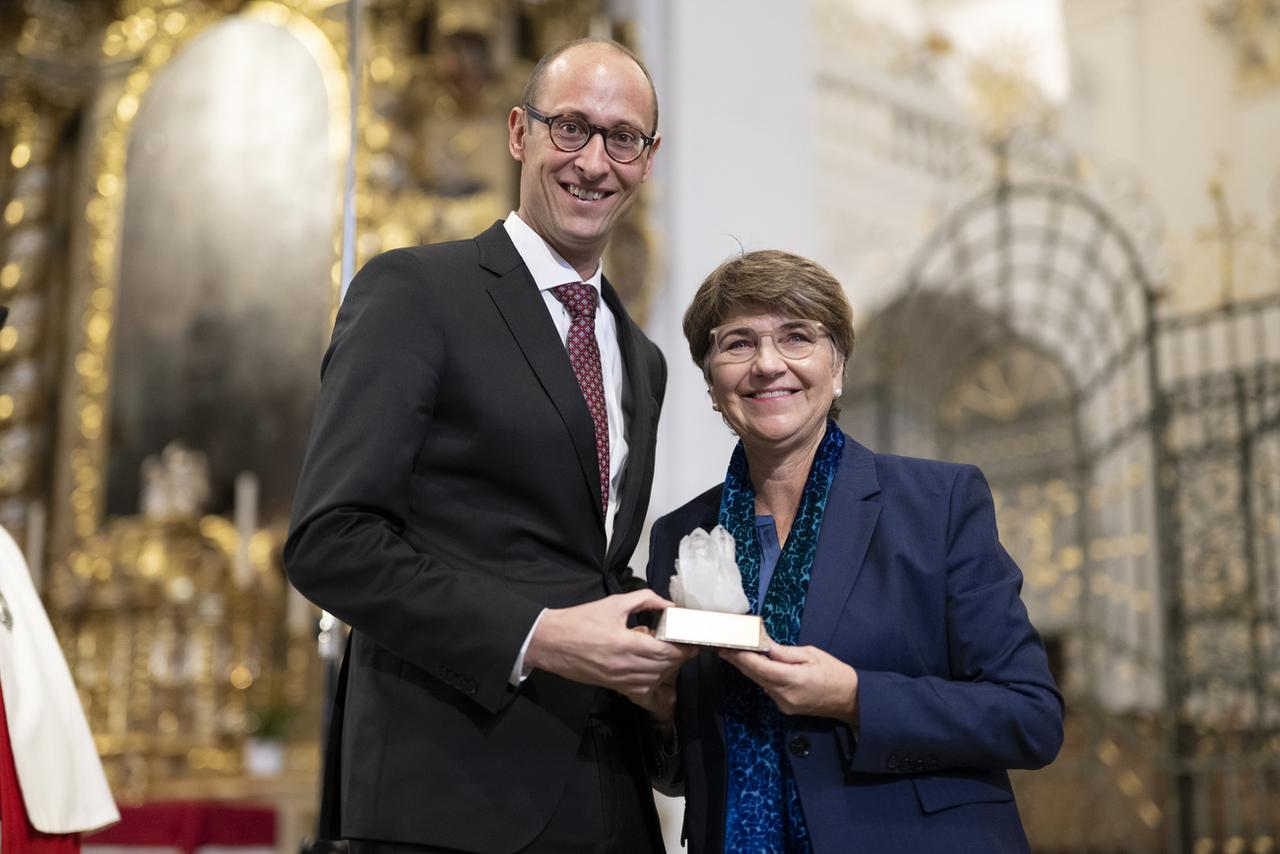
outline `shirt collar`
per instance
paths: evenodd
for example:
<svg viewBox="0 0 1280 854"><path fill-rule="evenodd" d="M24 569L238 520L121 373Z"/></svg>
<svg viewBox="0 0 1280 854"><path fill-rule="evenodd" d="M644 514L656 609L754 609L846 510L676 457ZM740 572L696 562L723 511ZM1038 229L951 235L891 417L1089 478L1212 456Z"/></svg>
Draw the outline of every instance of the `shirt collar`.
<svg viewBox="0 0 1280 854"><path fill-rule="evenodd" d="M573 267L566 261L513 210L504 221L504 228L541 292L569 283L583 281ZM602 262L597 264L595 272L584 282L600 292L602 276Z"/></svg>

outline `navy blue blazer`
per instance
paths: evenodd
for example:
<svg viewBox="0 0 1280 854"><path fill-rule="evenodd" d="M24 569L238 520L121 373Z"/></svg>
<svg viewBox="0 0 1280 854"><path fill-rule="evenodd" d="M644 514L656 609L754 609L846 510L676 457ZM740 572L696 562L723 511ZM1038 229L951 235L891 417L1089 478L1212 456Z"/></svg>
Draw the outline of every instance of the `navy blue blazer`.
<svg viewBox="0 0 1280 854"><path fill-rule="evenodd" d="M1042 767L1053 760L1062 744L1063 701L1050 674L1044 648L1020 598L1022 573L998 541L992 497L982 473L973 466L876 454L849 438L825 508L798 643L821 648L857 669L861 723L857 732L834 719L788 716L784 739L816 853L897 851L989 854L1029 850L1005 769ZM726 768L723 734L723 662L710 650L684 665L679 675L677 721L686 799L685 829L691 854L722 851ZM655 522L651 537L649 584L666 597L680 538L692 530L716 525L722 487L716 487Z"/></svg>

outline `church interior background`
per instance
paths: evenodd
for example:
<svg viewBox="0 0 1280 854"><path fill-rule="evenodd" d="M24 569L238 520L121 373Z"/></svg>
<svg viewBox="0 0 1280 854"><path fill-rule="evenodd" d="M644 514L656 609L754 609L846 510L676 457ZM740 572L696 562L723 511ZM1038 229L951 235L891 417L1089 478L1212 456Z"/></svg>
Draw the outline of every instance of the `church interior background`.
<svg viewBox="0 0 1280 854"><path fill-rule="evenodd" d="M710 410L679 333L679 317L703 274L741 248L787 248L826 263L848 288L860 335L845 394L844 426L874 450L957 459L982 465L996 493L1002 538L1025 572L1024 596L1068 700L1066 747L1048 770L1014 775L1020 808L1036 852L1266 853L1280 850L1280 3L1275 0L698 0L90 0L15 0L0 7L0 300L12 313L0 337L0 522L22 545L61 642L118 800L252 799L277 810L280 851L294 850L313 822L328 675L340 631L286 585L279 554L331 317L353 268L385 248L472 235L514 207L517 173L505 150L505 120L536 57L561 40L607 34L637 48L650 64L662 101L664 142L653 182L616 234L604 265L672 366L650 516L658 516L722 477L732 438ZM662 801L676 851L680 803Z"/></svg>

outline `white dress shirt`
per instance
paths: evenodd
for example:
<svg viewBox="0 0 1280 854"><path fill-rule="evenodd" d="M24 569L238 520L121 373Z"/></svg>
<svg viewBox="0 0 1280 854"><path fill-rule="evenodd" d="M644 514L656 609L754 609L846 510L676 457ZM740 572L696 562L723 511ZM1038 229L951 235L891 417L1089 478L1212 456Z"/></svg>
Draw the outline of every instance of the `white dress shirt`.
<svg viewBox="0 0 1280 854"><path fill-rule="evenodd" d="M606 539L611 539L613 524L618 508L618 489L628 452L622 406L623 383L625 379L615 320L601 293L602 263L585 283L597 290L595 333L600 354L608 424L610 461L608 506L605 518ZM558 286L583 281L576 271L513 211L504 222L504 226L540 291L553 321L566 348L571 319L569 311L551 291Z"/></svg>
<svg viewBox="0 0 1280 854"><path fill-rule="evenodd" d="M585 282L598 292L595 333L600 354L609 437L609 456L610 460L608 505L605 515L606 548L611 539L614 520L618 509L618 490L628 453L622 404L623 386L625 379L615 320L601 293L602 269L601 263ZM557 286L584 281L575 269L512 210L504 222L505 229L540 291L549 313L566 348L571 318L568 310L551 291ZM523 664L528 645L541 618L540 614L525 640L515 662L510 680L513 685L519 685L527 675Z"/></svg>

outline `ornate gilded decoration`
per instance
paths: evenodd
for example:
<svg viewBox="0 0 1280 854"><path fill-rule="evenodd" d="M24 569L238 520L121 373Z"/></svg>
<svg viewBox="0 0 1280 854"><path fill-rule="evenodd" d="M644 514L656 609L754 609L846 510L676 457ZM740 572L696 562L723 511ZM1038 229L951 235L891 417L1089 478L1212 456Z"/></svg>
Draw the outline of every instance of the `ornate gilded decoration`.
<svg viewBox="0 0 1280 854"><path fill-rule="evenodd" d="M58 188L58 155L56 141L68 117L65 110L51 109L37 113L28 102L24 85L16 81L0 96L0 150L6 156L0 166L0 182L5 200L0 228L0 302L12 309L7 326L0 332L0 522L30 551L38 553L47 509L44 498L49 484L36 462L50 450L47 439L52 407L46 359L55 325L47 283L51 256L56 252L55 201Z"/></svg>
<svg viewBox="0 0 1280 854"><path fill-rule="evenodd" d="M223 517L202 515L184 500L142 517L117 517L87 539L69 560L71 579L50 602L74 630L63 635L73 647L66 651L100 750L118 796L130 801L163 789L165 781L204 772L235 773L242 769L244 737L258 728L261 717L282 704L298 711L298 734L318 726L318 710L310 695L316 684L315 664L274 646L282 642L305 653L310 637L301 632L288 639L280 635L288 597L278 563L285 532L282 524L253 532L246 541L249 573L237 580L231 572L245 536ZM292 767L315 772L314 750L296 754ZM291 669L280 668L288 656Z"/></svg>
<svg viewBox="0 0 1280 854"><path fill-rule="evenodd" d="M40 17L28 13L33 4L7 4L0 12L0 302L12 306L9 327L0 332L0 520L27 551L37 583L43 578L46 524L50 514L48 456L53 452L54 394L57 351L61 341L59 294L54 284L64 273L64 196L73 158L63 142L92 76L86 72L87 57L96 52L82 43L86 33L105 23L103 9L83 10L77 4L55 0L40 7Z"/></svg>
<svg viewBox="0 0 1280 854"><path fill-rule="evenodd" d="M1042 124L1049 121L1052 114L1050 107L1027 71L1031 58L1031 47L1011 42L1003 48L972 59L967 64L966 80L975 111L981 120L986 134L993 141L1006 140L1020 124Z"/></svg>
<svg viewBox="0 0 1280 854"><path fill-rule="evenodd" d="M1237 80L1245 91L1254 91L1273 88L1280 80L1280 2L1276 0L1205 0L1204 15L1207 22L1231 41L1235 52Z"/></svg>
<svg viewBox="0 0 1280 854"><path fill-rule="evenodd" d="M1207 183L1206 193L1213 205L1214 221L1198 227L1178 248L1178 262L1175 276L1164 296L1169 310L1178 314L1188 315L1242 301L1252 300L1280 290L1280 242L1270 239L1252 211L1238 211L1232 204L1228 191L1228 170L1224 161Z"/></svg>
<svg viewBox="0 0 1280 854"><path fill-rule="evenodd" d="M369 24L375 47L369 70L369 111L364 134L370 160L358 200L360 263L380 251L427 242L469 238L512 210L517 196L517 173L507 153L506 116L518 99L531 65L518 49L511 19L498 15L494 4L447 3L417 6L408 22L399 6L374 7Z"/></svg>

